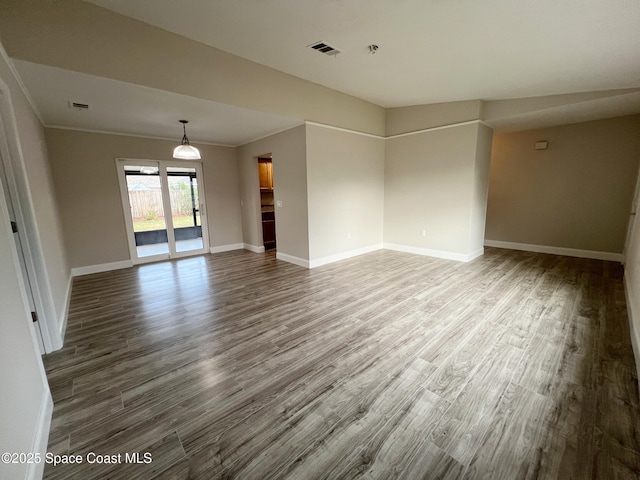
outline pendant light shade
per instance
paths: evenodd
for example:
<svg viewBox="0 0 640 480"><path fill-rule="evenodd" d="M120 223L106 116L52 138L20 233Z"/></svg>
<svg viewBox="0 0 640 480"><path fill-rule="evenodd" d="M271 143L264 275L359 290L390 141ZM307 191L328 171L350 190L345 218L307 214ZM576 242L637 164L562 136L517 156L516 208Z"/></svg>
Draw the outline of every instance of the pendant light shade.
<svg viewBox="0 0 640 480"><path fill-rule="evenodd" d="M173 154L173 158L180 159L190 160L194 160L201 159L200 153L198 149L190 145L188 138L186 134L186 124L189 122L186 120L179 120L179 122L183 124L183 135L182 139L181 144L174 149Z"/></svg>

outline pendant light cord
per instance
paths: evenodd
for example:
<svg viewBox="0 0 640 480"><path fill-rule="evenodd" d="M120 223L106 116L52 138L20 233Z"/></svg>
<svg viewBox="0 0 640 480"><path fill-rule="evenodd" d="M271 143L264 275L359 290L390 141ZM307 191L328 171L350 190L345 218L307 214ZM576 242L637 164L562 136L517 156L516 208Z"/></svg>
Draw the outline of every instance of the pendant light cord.
<svg viewBox="0 0 640 480"><path fill-rule="evenodd" d="M183 132L184 132L181 145L190 145L189 141L186 134L186 123L183 123Z"/></svg>

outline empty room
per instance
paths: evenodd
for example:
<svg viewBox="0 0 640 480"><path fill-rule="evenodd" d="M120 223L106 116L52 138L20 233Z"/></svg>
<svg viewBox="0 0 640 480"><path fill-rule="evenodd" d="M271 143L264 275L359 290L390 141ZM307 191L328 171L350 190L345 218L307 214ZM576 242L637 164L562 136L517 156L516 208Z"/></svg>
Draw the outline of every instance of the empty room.
<svg viewBox="0 0 640 480"><path fill-rule="evenodd" d="M343 1L1 0L0 5L0 390L0 479L629 479L640 478L640 222L636 222L640 163L640 10L631 0L511 2Z"/></svg>

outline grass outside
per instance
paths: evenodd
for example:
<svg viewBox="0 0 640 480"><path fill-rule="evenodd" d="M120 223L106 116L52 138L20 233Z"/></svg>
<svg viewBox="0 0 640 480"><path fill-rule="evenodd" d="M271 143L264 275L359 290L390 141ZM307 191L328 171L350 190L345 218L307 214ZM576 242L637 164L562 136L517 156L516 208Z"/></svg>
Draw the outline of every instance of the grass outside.
<svg viewBox="0 0 640 480"><path fill-rule="evenodd" d="M158 218L154 220L134 219L133 222L134 232L150 231L155 230L162 230L166 229L166 226L164 218ZM173 217L174 228L189 227L193 227L193 217L186 215L184 216ZM197 215L198 224L200 224L200 217Z"/></svg>

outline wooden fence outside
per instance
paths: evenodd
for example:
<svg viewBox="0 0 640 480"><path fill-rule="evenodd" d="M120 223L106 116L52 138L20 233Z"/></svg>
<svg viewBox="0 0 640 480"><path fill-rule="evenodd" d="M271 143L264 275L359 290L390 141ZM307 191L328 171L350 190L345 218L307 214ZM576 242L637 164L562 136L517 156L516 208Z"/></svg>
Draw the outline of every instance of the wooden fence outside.
<svg viewBox="0 0 640 480"><path fill-rule="evenodd" d="M164 217L162 198L160 190L140 190L138 191L129 191L129 198L131 209L131 215L134 220L139 220L151 217ZM185 191L177 190L169 190L172 209L174 215L192 215L192 205L190 193Z"/></svg>

